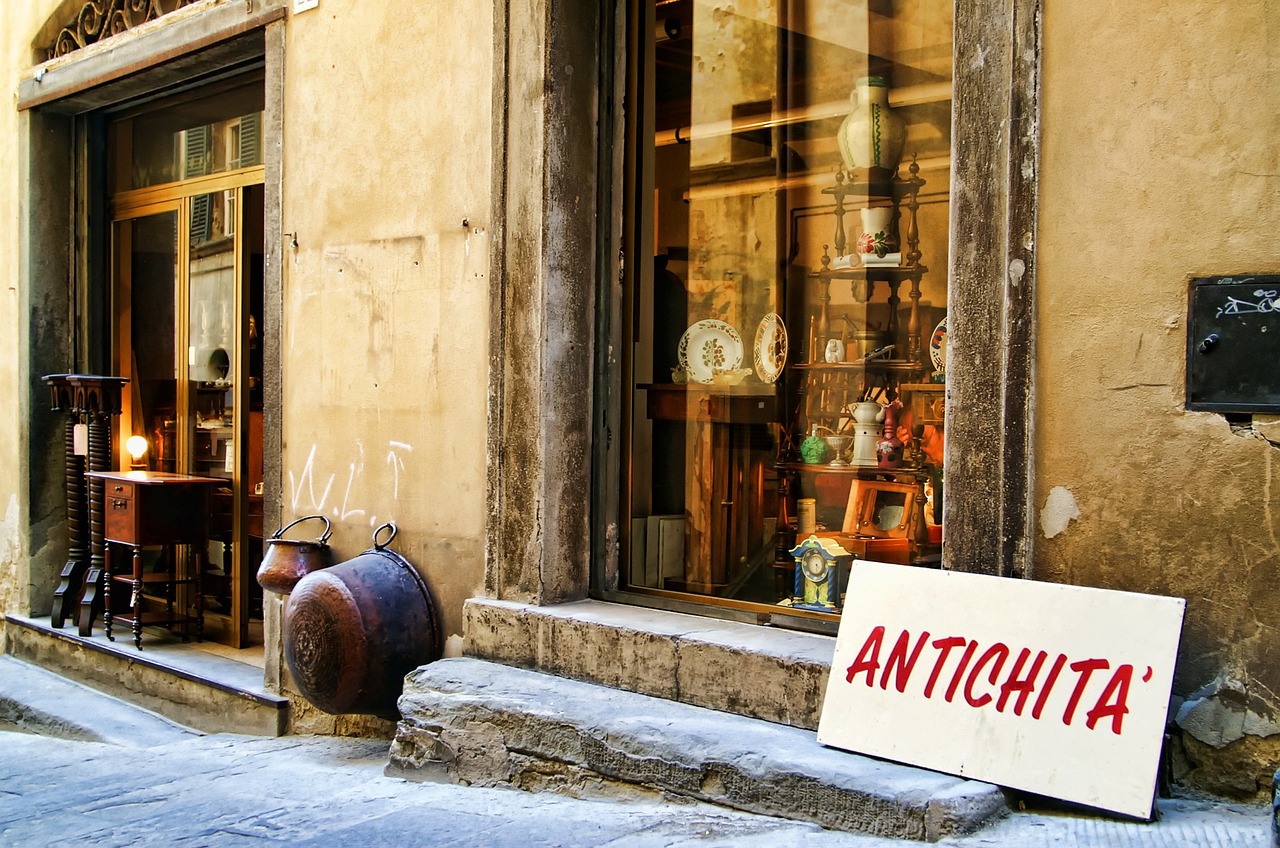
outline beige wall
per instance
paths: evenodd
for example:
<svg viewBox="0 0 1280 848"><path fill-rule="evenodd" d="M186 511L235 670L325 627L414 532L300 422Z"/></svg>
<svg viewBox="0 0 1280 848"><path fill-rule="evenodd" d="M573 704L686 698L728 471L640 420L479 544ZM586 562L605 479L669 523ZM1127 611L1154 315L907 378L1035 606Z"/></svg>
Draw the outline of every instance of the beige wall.
<svg viewBox="0 0 1280 848"><path fill-rule="evenodd" d="M322 0L319 8L290 18L287 24L283 223L290 236L267 234L285 242L283 519L319 512L333 520L335 554L340 561L370 547L373 527L391 520L401 529L393 547L424 570L443 610L445 636L461 634L461 602L482 588L487 360L493 22L488 6L456 2L421 12L412 2L365 4L352 0ZM0 217L8 226L0 254L0 319L11 331L0 333L0 396L19 399L0 411L0 606L26 612L27 548L32 544L26 494L26 288L20 262L20 146L26 114L9 107L0 114ZM30 41L59 4L51 1L1 5L0 62L12 93L22 72L31 66Z"/></svg>
<svg viewBox="0 0 1280 848"><path fill-rule="evenodd" d="M1035 578L1186 597L1187 612L1176 687L1184 695L1224 672L1237 677L1273 718L1280 712L1280 582L1280 445L1277 417L1254 416L1253 426L1234 433L1222 415L1183 410L1187 288L1192 275L1280 272L1276 233L1280 226L1280 6L1266 0L1114 3L1088 0L1045 4L1035 403L1036 485Z"/></svg>
<svg viewBox="0 0 1280 848"><path fill-rule="evenodd" d="M493 24L488 6L456 1L431 5L322 0L317 9L291 17L286 31L284 165L284 284L283 519L321 512L333 521L335 554L340 561L369 548L374 527L393 520L401 532L392 547L423 569L443 609L446 636L461 634L461 603L483 587L490 181L492 108Z"/></svg>
<svg viewBox="0 0 1280 848"><path fill-rule="evenodd" d="M29 372L25 354L28 338L28 292L23 265L26 254L21 193L24 153L18 142L26 127L26 117L12 107L20 73L31 66L31 38L57 4L48 0L33 0L28 3L0 3L0 67L4 75L4 90L9 108L0 109L0 329L0 398L8 399L0 407L0 612L16 611L26 606L30 594L28 556L31 541L28 484L27 437L29 414L27 384Z"/></svg>

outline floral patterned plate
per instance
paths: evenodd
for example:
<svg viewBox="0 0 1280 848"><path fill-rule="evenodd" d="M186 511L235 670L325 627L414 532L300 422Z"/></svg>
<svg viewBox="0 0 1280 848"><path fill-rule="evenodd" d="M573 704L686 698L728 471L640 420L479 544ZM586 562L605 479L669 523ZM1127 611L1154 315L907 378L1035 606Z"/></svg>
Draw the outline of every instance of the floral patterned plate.
<svg viewBox="0 0 1280 848"><path fill-rule="evenodd" d="M949 339L947 319L945 316L935 328L930 340L929 348L930 358L935 370L939 372L945 372L947 348Z"/></svg>
<svg viewBox="0 0 1280 848"><path fill-rule="evenodd" d="M741 363L743 354L743 343L738 333L730 324L714 319L706 319L695 323L688 328L680 339L677 352L679 366L685 370L690 381L705 384L712 384L715 373L736 370Z"/></svg>
<svg viewBox="0 0 1280 848"><path fill-rule="evenodd" d="M782 319L777 313L768 313L761 321L757 329L754 348L754 361L756 374L765 383L775 383L782 374L788 351L788 336Z"/></svg>

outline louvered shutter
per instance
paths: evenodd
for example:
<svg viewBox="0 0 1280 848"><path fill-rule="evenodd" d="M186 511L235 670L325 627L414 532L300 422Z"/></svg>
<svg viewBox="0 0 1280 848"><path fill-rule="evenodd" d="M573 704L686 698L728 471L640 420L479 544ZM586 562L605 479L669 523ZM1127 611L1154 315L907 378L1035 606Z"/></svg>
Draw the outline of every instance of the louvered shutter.
<svg viewBox="0 0 1280 848"><path fill-rule="evenodd" d="M260 127L261 123L261 113L254 113L241 118L239 138L239 167L246 167L258 165L262 163Z"/></svg>
<svg viewBox="0 0 1280 848"><path fill-rule="evenodd" d="M186 130L185 177L190 178L208 173L212 136L211 127L206 125ZM192 198L191 225L190 240L194 245L208 241L211 235L211 211L210 196L200 195Z"/></svg>

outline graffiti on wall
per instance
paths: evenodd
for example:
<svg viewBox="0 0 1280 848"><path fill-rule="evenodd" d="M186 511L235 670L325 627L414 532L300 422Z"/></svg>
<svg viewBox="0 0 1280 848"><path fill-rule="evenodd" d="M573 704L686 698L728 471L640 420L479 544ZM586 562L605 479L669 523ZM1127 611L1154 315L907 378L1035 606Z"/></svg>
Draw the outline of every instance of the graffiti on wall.
<svg viewBox="0 0 1280 848"><path fill-rule="evenodd" d="M318 445L313 443L300 473L288 472L290 507L295 514L302 512L324 515L343 522L367 519L371 527L394 520L400 493L400 482L406 470L406 457L414 452L412 445L396 440L387 440L385 448L367 451L363 440L355 439L352 453L345 462L336 464L322 463ZM372 461L367 461L367 453L372 455Z"/></svg>

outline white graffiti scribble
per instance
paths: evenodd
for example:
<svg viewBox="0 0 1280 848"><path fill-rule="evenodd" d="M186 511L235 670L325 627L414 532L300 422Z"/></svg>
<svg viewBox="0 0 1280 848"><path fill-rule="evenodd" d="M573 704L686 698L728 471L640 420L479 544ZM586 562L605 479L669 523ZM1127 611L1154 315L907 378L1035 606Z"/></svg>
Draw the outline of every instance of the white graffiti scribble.
<svg viewBox="0 0 1280 848"><path fill-rule="evenodd" d="M367 515L367 511L353 502L353 492L358 500L360 491L386 492L385 480L366 480L365 449L362 440L355 440L355 457L347 463L348 478L340 504L329 504L338 472L329 473L326 478L322 472L317 472L317 446L313 444L301 472L296 478L292 470L288 474L290 489L290 504L293 512L308 511L318 514L330 513L336 520L345 521ZM389 440L386 463L391 469L391 503L386 505L393 514L398 503L400 475L407 468L402 455L413 451L413 447L407 443ZM317 480L324 477L323 485L317 495ZM378 516L370 515L370 526L375 526Z"/></svg>
<svg viewBox="0 0 1280 848"><path fill-rule="evenodd" d="M1253 292L1253 296L1261 299L1257 302L1244 301L1229 296L1225 305L1218 308L1216 317L1221 317L1225 315L1237 315L1280 312L1280 291L1259 289Z"/></svg>

